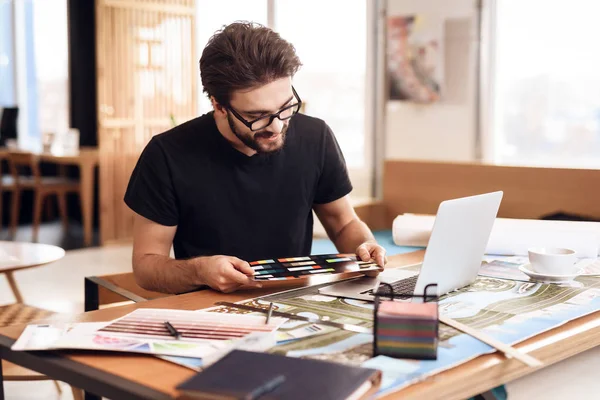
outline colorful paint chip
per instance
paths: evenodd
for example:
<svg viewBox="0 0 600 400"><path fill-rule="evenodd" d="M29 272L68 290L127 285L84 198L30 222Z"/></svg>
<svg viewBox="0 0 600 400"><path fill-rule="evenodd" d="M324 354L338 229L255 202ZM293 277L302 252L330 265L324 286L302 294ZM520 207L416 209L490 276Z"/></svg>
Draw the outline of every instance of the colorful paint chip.
<svg viewBox="0 0 600 400"><path fill-rule="evenodd" d="M267 264L274 263L276 262L272 259L268 259L270 260L262 260L250 262L249 265L253 266L256 265Z"/></svg>
<svg viewBox="0 0 600 400"><path fill-rule="evenodd" d="M329 269L325 269L313 270L309 272L311 273L320 273L329 272L333 272L336 270L331 268Z"/></svg>
<svg viewBox="0 0 600 400"><path fill-rule="evenodd" d="M286 267L292 267L310 265L314 265L315 263L315 261L311 261L313 260L309 261L294 262L286 263L281 264Z"/></svg>
<svg viewBox="0 0 600 400"><path fill-rule="evenodd" d="M280 262L286 262L303 261L308 261L312 259L309 257L294 257L292 258L282 258L277 260Z"/></svg>
<svg viewBox="0 0 600 400"><path fill-rule="evenodd" d="M303 266L301 267L292 267L287 269L290 271L298 271L307 270L311 270L314 268L311 266Z"/></svg>
<svg viewBox="0 0 600 400"><path fill-rule="evenodd" d="M348 261L352 261L352 259L348 258L336 258L334 259L329 259L325 260L329 263L332 263Z"/></svg>

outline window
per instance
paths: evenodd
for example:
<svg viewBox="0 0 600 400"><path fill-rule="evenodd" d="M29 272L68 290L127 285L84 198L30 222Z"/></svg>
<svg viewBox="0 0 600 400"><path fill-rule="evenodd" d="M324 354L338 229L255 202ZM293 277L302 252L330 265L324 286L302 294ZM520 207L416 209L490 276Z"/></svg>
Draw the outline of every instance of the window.
<svg viewBox="0 0 600 400"><path fill-rule="evenodd" d="M543 0L496 0L495 45L493 53L492 132L491 157L495 163L562 167L600 168L600 64L600 54L597 50L597 39L600 35L600 26L597 21L597 16L600 11L600 3L586 0L560 0L551 2Z"/></svg>
<svg viewBox="0 0 600 400"><path fill-rule="evenodd" d="M0 89L0 108L4 107L13 106L16 104L14 69L13 23L13 10L11 1L7 0L0 0Z"/></svg>
<svg viewBox="0 0 600 400"><path fill-rule="evenodd" d="M0 88L0 106L19 106L18 127L18 135L19 145L26 149L37 150L41 148L42 132L52 132L65 131L69 128L68 61L67 7L66 0L47 0L43 1L23 0L0 0Z"/></svg>
<svg viewBox="0 0 600 400"><path fill-rule="evenodd" d="M295 0L278 0L275 4L275 27L282 36L293 44L303 65L295 78L295 84L305 104L305 113L325 120L334 132L346 159L349 168L361 168L366 166L365 151L365 117L366 105L365 94L366 78L367 34L366 1L330 0L304 0L300 8Z"/></svg>
<svg viewBox="0 0 600 400"><path fill-rule="evenodd" d="M69 116L68 50L67 15L67 7L66 0L33 1L33 33L33 37L35 64L35 77L37 89L37 119L40 132L53 132L66 131L70 127Z"/></svg>

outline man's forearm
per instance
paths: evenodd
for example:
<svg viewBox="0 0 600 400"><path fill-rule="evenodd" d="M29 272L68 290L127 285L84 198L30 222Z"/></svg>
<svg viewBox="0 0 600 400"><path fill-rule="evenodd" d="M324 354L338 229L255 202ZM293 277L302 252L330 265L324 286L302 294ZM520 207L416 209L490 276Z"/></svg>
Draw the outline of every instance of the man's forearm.
<svg viewBox="0 0 600 400"><path fill-rule="evenodd" d="M332 240L339 252L346 253L351 253L355 252L358 246L368 241L376 241L371 231L366 224L357 218L355 218L341 229Z"/></svg>
<svg viewBox="0 0 600 400"><path fill-rule="evenodd" d="M196 271L199 259L181 260L176 260L167 256L151 254L134 257L133 269L136 282L144 289L158 292L176 294L190 291L199 288L200 284Z"/></svg>

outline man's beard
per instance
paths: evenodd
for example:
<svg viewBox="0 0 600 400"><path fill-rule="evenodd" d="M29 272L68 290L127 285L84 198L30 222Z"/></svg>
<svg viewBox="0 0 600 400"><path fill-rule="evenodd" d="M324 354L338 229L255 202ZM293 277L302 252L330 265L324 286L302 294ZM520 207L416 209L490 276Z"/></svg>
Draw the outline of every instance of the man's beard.
<svg viewBox="0 0 600 400"><path fill-rule="evenodd" d="M258 139L271 137L273 132L267 131L258 131L253 134L242 134L236 130L232 116L227 111L227 117L230 128L234 135L248 147L259 153L267 154L274 153L282 148L285 141L287 131L289 123L287 123L282 127L281 136L281 145L277 147L273 148L263 144Z"/></svg>

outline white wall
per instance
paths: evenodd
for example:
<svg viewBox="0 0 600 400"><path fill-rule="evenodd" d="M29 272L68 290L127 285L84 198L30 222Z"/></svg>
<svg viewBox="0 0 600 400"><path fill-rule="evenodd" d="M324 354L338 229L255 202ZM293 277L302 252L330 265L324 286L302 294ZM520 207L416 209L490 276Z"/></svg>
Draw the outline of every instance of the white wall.
<svg viewBox="0 0 600 400"><path fill-rule="evenodd" d="M423 105L401 101L388 101L385 109L385 159L414 159L456 161L470 161L475 159L476 115L477 51L477 0L388 0L387 15L422 15L426 18L439 21L443 59L442 98L437 104Z"/></svg>

